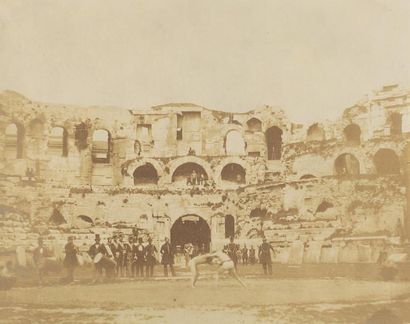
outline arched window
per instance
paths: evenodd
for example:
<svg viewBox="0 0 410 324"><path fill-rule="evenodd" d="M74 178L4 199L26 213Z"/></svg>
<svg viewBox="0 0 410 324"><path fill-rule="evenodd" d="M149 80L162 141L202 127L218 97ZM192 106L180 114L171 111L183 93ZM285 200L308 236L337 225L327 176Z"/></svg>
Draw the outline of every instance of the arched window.
<svg viewBox="0 0 410 324"><path fill-rule="evenodd" d="M323 128L321 127L316 123L315 123L308 128L307 135L307 141L321 141L325 140L325 134Z"/></svg>
<svg viewBox="0 0 410 324"><path fill-rule="evenodd" d="M22 158L23 152L23 148L24 132L23 127L17 124L13 123L7 126L5 130L5 154L6 158L12 159L16 159Z"/></svg>
<svg viewBox="0 0 410 324"><path fill-rule="evenodd" d="M94 131L93 136L92 154L93 162L96 163L109 163L110 159L110 144L111 138L110 134L107 130L101 129L99 129Z"/></svg>
<svg viewBox="0 0 410 324"><path fill-rule="evenodd" d="M233 130L227 133L225 141L225 146L226 154L229 155L245 155L245 142L242 135L239 131Z"/></svg>
<svg viewBox="0 0 410 324"><path fill-rule="evenodd" d="M236 163L230 163L225 166L224 167L221 172L221 180L240 184L245 183L246 173L245 169L240 165Z"/></svg>
<svg viewBox="0 0 410 324"><path fill-rule="evenodd" d="M389 174L396 174L400 173L400 164L399 159L395 152L393 150L389 149L379 149L373 158L377 173L382 175Z"/></svg>
<svg viewBox="0 0 410 324"><path fill-rule="evenodd" d="M68 135L66 130L62 127L53 127L49 136L48 143L48 151L51 155L67 157L68 155Z"/></svg>
<svg viewBox="0 0 410 324"><path fill-rule="evenodd" d="M192 162L187 162L177 167L174 172L172 176L172 182L182 182L194 184L197 184L201 178L201 174L204 179L208 179L208 176L204 168L200 165L196 163Z"/></svg>
<svg viewBox="0 0 410 324"><path fill-rule="evenodd" d="M248 130L254 132L261 132L262 130L262 122L258 119L253 117L247 121Z"/></svg>
<svg viewBox="0 0 410 324"><path fill-rule="evenodd" d="M268 129L265 134L268 156L268 160L280 160L282 151L282 133L283 133L281 129L275 126L273 126Z"/></svg>
<svg viewBox="0 0 410 324"><path fill-rule="evenodd" d="M335 174L338 175L346 175L355 176L360 174L360 165L358 160L354 155L347 153L340 155L335 161Z"/></svg>
<svg viewBox="0 0 410 324"><path fill-rule="evenodd" d="M350 124L344 128L344 134L346 142L347 142L350 144L360 144L361 140L361 131L360 127L356 124Z"/></svg>
<svg viewBox="0 0 410 324"><path fill-rule="evenodd" d="M397 135L402 134L402 115L399 113L392 113L390 116L391 123L390 130L391 135Z"/></svg>
<svg viewBox="0 0 410 324"><path fill-rule="evenodd" d="M225 238L229 238L235 235L235 220L233 216L231 215L226 215L225 218Z"/></svg>
<svg viewBox="0 0 410 324"><path fill-rule="evenodd" d="M157 184L158 180L158 175L156 170L151 163L147 163L137 168L136 168L133 174L134 180L134 185L153 184Z"/></svg>

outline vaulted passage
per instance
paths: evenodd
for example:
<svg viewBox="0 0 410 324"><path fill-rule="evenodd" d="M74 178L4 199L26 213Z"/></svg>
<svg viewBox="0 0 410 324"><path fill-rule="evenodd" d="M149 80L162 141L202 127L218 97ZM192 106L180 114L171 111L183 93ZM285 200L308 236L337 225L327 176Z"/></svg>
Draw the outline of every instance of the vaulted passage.
<svg viewBox="0 0 410 324"><path fill-rule="evenodd" d="M11 159L18 159L23 157L23 151L24 133L24 129L21 125L13 123L8 125L5 130L5 157Z"/></svg>
<svg viewBox="0 0 410 324"><path fill-rule="evenodd" d="M322 128L316 123L315 123L308 128L307 135L307 141L321 141L325 140L325 134L323 128Z"/></svg>
<svg viewBox="0 0 410 324"><path fill-rule="evenodd" d="M174 223L171 229L171 244L175 247L179 246L179 247L183 248L184 244L189 243L196 245L200 248L200 247L204 246L206 251L208 252L210 247L211 237L211 233L210 228L207 222L202 218L196 215L186 215L177 219Z"/></svg>
<svg viewBox="0 0 410 324"><path fill-rule="evenodd" d="M360 174L360 165L358 160L355 156L351 154L346 153L341 155L335 160L334 169L335 167L335 174L338 175L346 175L355 176Z"/></svg>
<svg viewBox="0 0 410 324"><path fill-rule="evenodd" d="M266 140L267 149L268 157L267 155L268 160L280 160L282 151L282 131L279 127L273 126L267 130L265 134Z"/></svg>
<svg viewBox="0 0 410 324"><path fill-rule="evenodd" d="M396 174L400 173L400 164L399 159L395 152L393 150L389 149L380 149L375 155L373 160L376 168L377 173L382 175L389 174Z"/></svg>
<svg viewBox="0 0 410 324"><path fill-rule="evenodd" d="M111 137L110 133L106 130L102 129L97 129L99 130L94 131L93 135L92 154L92 158L94 163L109 163L110 159L110 145Z"/></svg>
<svg viewBox="0 0 410 324"><path fill-rule="evenodd" d="M235 235L235 220L233 216L231 215L226 215L225 218L225 238L229 238Z"/></svg>
<svg viewBox="0 0 410 324"><path fill-rule="evenodd" d="M192 162L187 162L177 167L174 172L172 176L172 182L192 181L192 180L196 179L195 182L200 178L201 174L203 174L206 180L208 177L204 168L200 165L196 163Z"/></svg>
<svg viewBox="0 0 410 324"><path fill-rule="evenodd" d="M50 155L67 157L68 155L68 135L66 130L62 127L53 127L50 134L49 133L48 142L48 152Z"/></svg>
<svg viewBox="0 0 410 324"><path fill-rule="evenodd" d="M151 163L147 163L137 168L136 168L133 174L134 180L134 185L155 184L159 183L158 182L158 175L156 170Z"/></svg>
<svg viewBox="0 0 410 324"><path fill-rule="evenodd" d="M240 165L235 163L229 163L222 169L221 176L221 180L240 184L245 183L246 173L245 169Z"/></svg>

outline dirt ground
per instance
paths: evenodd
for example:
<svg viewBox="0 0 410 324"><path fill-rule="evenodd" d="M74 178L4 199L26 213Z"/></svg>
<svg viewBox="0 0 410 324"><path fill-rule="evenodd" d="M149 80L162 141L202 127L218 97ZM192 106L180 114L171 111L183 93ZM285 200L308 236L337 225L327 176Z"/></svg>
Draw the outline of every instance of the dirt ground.
<svg viewBox="0 0 410 324"><path fill-rule="evenodd" d="M114 282L93 285L80 279L73 285L53 285L42 287L18 287L11 290L0 292L0 323L37 323L46 322L67 323L82 322L105 323L339 323L377 323L376 318L387 318L386 323L403 323L410 322L410 282L400 280L389 282L371 279L357 279L345 277L318 278L312 273L310 278L303 278L295 275L304 272L296 267L290 278L282 278L278 275L268 278L254 274L259 268L238 269L248 287L243 289L232 278L224 277L217 288L210 268L205 269L196 289L190 288L188 273L180 271L177 278L165 279L157 272L158 277L151 280L118 279Z"/></svg>

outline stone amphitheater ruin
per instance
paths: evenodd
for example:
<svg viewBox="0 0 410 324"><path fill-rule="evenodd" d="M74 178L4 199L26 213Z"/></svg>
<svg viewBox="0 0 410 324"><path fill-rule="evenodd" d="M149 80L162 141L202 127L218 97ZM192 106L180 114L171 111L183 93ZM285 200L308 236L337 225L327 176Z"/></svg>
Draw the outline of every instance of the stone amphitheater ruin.
<svg viewBox="0 0 410 324"><path fill-rule="evenodd" d="M34 245L39 234L57 251L61 251L68 235L75 235L78 245L89 246L98 232L104 238L119 230L127 234L136 228L144 235L150 235L158 245L168 236L173 244L181 244L188 240L195 240L212 248L221 247L233 234L237 242L258 245L263 236L268 237L279 253L274 257L278 262L294 264L303 263L374 262L386 240L400 244L409 232L407 218L410 195L407 183L410 155L406 145L410 134L410 91L394 85L384 87L344 110L339 120L303 125L291 122L280 108L266 106L244 113L231 113L212 110L193 104L168 104L145 109L126 109L111 107L80 107L35 102L13 91L4 91L0 95L0 252L15 251L18 246L27 248ZM193 172L204 179L199 185L187 184Z"/></svg>

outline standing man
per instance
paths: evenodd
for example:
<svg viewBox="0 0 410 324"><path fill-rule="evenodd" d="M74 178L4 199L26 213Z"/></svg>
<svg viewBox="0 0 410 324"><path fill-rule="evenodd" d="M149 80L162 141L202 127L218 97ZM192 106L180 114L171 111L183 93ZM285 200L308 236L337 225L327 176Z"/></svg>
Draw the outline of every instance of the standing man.
<svg viewBox="0 0 410 324"><path fill-rule="evenodd" d="M164 276L168 277L168 265L170 268L172 276L175 276L175 273L173 265L174 263L174 252L173 248L170 243L168 238L165 238L165 242L161 247L160 252L162 256L161 264L162 263L164 267Z"/></svg>
<svg viewBox="0 0 410 324"><path fill-rule="evenodd" d="M125 271L126 257L126 253L122 235L120 235L119 238L119 240L117 248L118 256L117 270L117 274L120 278L121 277L124 275Z"/></svg>
<svg viewBox="0 0 410 324"><path fill-rule="evenodd" d="M39 237L38 240L38 245L33 251L33 260L35 265L37 269L39 284L40 285L44 284L43 283L43 278L46 271L45 270L46 257L49 257L51 254L49 250L44 245L44 243L43 238Z"/></svg>
<svg viewBox="0 0 410 324"><path fill-rule="evenodd" d="M128 240L129 241L124 244L125 252L125 262L126 276L131 277L135 276L134 275L133 258L133 244L134 244L132 235L129 235Z"/></svg>
<svg viewBox="0 0 410 324"><path fill-rule="evenodd" d="M77 255L78 251L78 247L75 246L74 242L74 238L73 236L69 236L67 240L67 244L65 246L65 252L64 265L67 269L67 275L66 279L67 283L72 283L74 280L74 270L75 268L78 264Z"/></svg>
<svg viewBox="0 0 410 324"><path fill-rule="evenodd" d="M145 249L143 244L143 240L140 236L140 238L138 238L138 244L134 244L133 248L133 252L135 268L135 272L137 277L144 277L145 254Z"/></svg>
<svg viewBox="0 0 410 324"><path fill-rule="evenodd" d="M248 263L248 250L246 246L246 244L244 244L244 247L242 249L242 259L243 265L247 265Z"/></svg>
<svg viewBox="0 0 410 324"><path fill-rule="evenodd" d="M236 270L237 266L237 252L238 248L236 243L234 243L234 238L232 235L230 238L230 243L229 243L227 248L229 257L230 257L234 264Z"/></svg>
<svg viewBox="0 0 410 324"><path fill-rule="evenodd" d="M154 266L156 262L156 256L157 250L155 246L155 245L152 244L152 238L149 238L148 240L148 244L145 248L146 271L146 277L153 277Z"/></svg>
<svg viewBox="0 0 410 324"><path fill-rule="evenodd" d="M272 275L272 264L270 252L271 250L275 255L275 252L271 245L268 243L266 238L263 238L263 242L259 248L259 254L258 252L259 259L262 264L264 272L265 275L270 274L268 275Z"/></svg>
<svg viewBox="0 0 410 324"><path fill-rule="evenodd" d="M250 264L254 265L256 261L256 252L253 246L254 245L252 245L249 251L249 258Z"/></svg>
<svg viewBox="0 0 410 324"><path fill-rule="evenodd" d="M93 261L96 256L96 255L100 253L104 256L108 254L106 249L104 245L101 242L100 234L95 234L95 242L90 248L88 252ZM103 270L101 263L94 263L95 267L95 270L93 283L95 283L102 280L102 268Z"/></svg>

